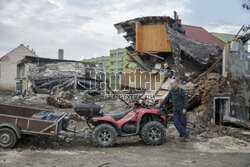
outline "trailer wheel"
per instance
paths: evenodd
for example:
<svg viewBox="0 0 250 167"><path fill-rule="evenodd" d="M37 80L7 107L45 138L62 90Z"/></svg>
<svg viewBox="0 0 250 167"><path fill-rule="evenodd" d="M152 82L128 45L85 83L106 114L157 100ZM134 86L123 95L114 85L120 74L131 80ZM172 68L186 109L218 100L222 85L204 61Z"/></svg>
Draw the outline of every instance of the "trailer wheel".
<svg viewBox="0 0 250 167"><path fill-rule="evenodd" d="M115 144L117 137L117 133L116 129L112 126L108 124L101 124L99 125L94 129L93 136L94 141L100 146L103 147L111 147Z"/></svg>
<svg viewBox="0 0 250 167"><path fill-rule="evenodd" d="M10 148L14 147L17 141L16 133L12 130L9 128L4 128L0 129L0 147L3 148Z"/></svg>
<svg viewBox="0 0 250 167"><path fill-rule="evenodd" d="M144 143L152 145L157 145L162 144L163 141L166 135L166 132L164 127L160 122L156 121L151 121L147 123L142 127L141 133L141 137L144 142Z"/></svg>

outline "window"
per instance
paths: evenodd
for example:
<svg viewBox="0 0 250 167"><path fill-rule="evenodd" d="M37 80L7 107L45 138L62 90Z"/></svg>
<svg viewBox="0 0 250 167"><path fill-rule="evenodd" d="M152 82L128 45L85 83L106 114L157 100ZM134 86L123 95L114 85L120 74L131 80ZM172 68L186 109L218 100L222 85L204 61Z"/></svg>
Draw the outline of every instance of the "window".
<svg viewBox="0 0 250 167"><path fill-rule="evenodd" d="M21 78L25 77L25 67L23 63L22 65L18 66L20 67L19 70L20 74L19 72L19 77Z"/></svg>
<svg viewBox="0 0 250 167"><path fill-rule="evenodd" d="M109 66L106 66L106 70L109 70Z"/></svg>
<svg viewBox="0 0 250 167"><path fill-rule="evenodd" d="M115 56L115 54L111 54L111 58L114 58Z"/></svg>
<svg viewBox="0 0 250 167"><path fill-rule="evenodd" d="M124 56L124 52L120 52L119 54L118 52L118 57L120 58Z"/></svg>
<svg viewBox="0 0 250 167"><path fill-rule="evenodd" d="M115 65L116 62L115 61L111 61L111 65Z"/></svg>
<svg viewBox="0 0 250 167"><path fill-rule="evenodd" d="M119 60L121 61L118 61L118 65L121 66L123 66L124 61L123 60Z"/></svg>

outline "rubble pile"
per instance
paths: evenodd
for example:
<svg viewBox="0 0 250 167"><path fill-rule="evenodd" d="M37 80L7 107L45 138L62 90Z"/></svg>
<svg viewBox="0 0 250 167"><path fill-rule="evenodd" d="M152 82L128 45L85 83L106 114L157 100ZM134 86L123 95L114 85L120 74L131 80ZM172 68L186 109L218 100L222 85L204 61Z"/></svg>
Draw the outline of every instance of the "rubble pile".
<svg viewBox="0 0 250 167"><path fill-rule="evenodd" d="M213 96L218 93L222 93L226 91L227 89L227 80L219 74L217 73L210 73L201 78L195 85L193 89L187 89L187 91L189 98L189 105L188 110L191 111L189 115L194 115L197 117L195 118L191 116L189 117L191 117L190 121L192 122L196 122L203 123L207 122L212 118L209 115L211 111L212 107L211 105L212 103Z"/></svg>
<svg viewBox="0 0 250 167"><path fill-rule="evenodd" d="M85 91L74 89L73 89L66 91L62 91L58 90L52 95L47 97L47 104L59 108L72 108L76 102L81 101L82 101L85 103L92 103L101 102L105 100L106 100L103 94L103 92L97 91L93 91L85 90Z"/></svg>
<svg viewBox="0 0 250 167"><path fill-rule="evenodd" d="M53 96L49 96L47 99L47 104L50 105L54 106L58 108L72 108L72 105L70 101L66 100L61 97Z"/></svg>
<svg viewBox="0 0 250 167"><path fill-rule="evenodd" d="M240 152L249 152L250 144L246 142L229 136L222 136L224 137L219 137L210 139L206 142L204 142L196 143L195 146L197 148L201 151L204 152L204 151L215 152L233 152L231 151Z"/></svg>
<svg viewBox="0 0 250 167"><path fill-rule="evenodd" d="M55 94L48 97L47 98L47 104L50 105L54 106L58 108L72 108L73 106L70 100L71 98L72 100L73 94L68 91L61 91L57 93L55 93Z"/></svg>

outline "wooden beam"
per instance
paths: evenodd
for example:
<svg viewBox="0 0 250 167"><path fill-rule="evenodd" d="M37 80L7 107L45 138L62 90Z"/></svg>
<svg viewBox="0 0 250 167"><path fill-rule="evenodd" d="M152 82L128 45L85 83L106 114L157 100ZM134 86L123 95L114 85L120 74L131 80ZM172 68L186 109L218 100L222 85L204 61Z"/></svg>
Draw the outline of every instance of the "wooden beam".
<svg viewBox="0 0 250 167"><path fill-rule="evenodd" d="M194 84L196 82L205 75L207 74L216 68L216 65L222 60L222 56L220 57L216 60L216 61L209 69L198 76L194 81Z"/></svg>
<svg viewBox="0 0 250 167"><path fill-rule="evenodd" d="M158 58L162 60L163 60L165 59L155 54L153 54L149 52L145 51L141 51L141 53L147 54L154 57Z"/></svg>
<svg viewBox="0 0 250 167"><path fill-rule="evenodd" d="M142 66L144 65L141 65L138 61L134 59L132 55L137 55L137 53L135 53L131 55L129 53L128 55L132 60L144 70L147 71L145 67Z"/></svg>

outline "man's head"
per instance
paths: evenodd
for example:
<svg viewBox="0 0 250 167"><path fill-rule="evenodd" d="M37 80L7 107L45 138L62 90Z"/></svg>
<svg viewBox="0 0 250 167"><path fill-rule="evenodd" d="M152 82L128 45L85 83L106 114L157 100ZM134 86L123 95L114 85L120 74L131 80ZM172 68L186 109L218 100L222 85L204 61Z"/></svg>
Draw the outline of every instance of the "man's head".
<svg viewBox="0 0 250 167"><path fill-rule="evenodd" d="M176 90L178 87L178 83L176 79L172 79L170 82L170 85L172 89Z"/></svg>

